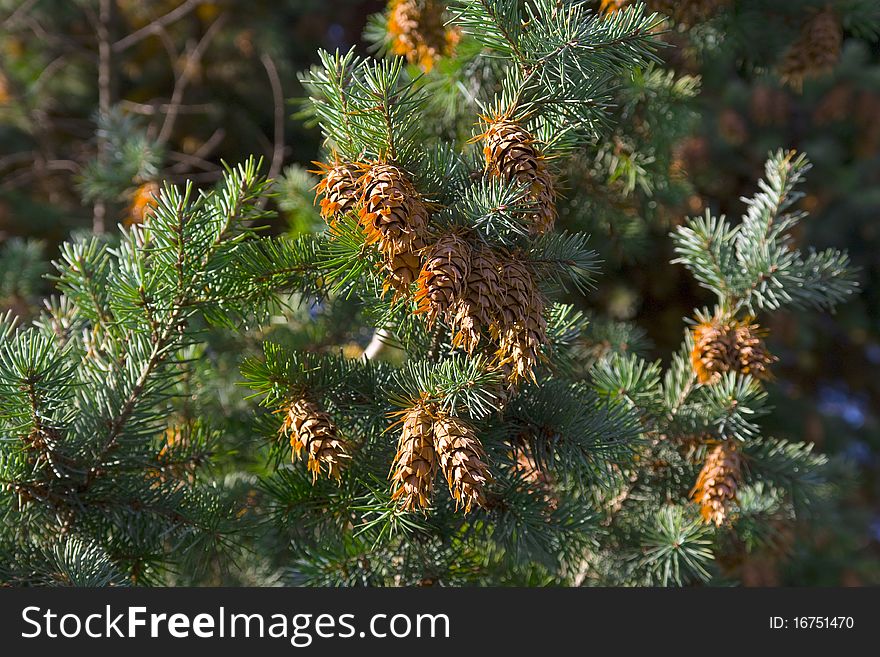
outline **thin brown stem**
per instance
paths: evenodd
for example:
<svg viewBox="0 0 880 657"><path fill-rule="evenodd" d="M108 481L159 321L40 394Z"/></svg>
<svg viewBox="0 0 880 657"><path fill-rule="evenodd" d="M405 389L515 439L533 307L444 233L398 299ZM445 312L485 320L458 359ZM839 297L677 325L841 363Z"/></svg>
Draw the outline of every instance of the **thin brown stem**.
<svg viewBox="0 0 880 657"><path fill-rule="evenodd" d="M115 17L115 0L100 0L97 28L98 50L98 82L99 112L102 118L106 118L110 113L114 99L115 85L115 79L112 55L113 24ZM105 228L107 209L104 200L97 200L93 207L93 232L98 233L103 233ZM104 137L99 135L98 140L98 158L101 163L105 163L108 155L109 145Z"/></svg>
<svg viewBox="0 0 880 657"><path fill-rule="evenodd" d="M147 25L112 44L113 51L117 53L121 52L152 35L156 34L164 28L182 18L197 7L199 5L209 1L210 0L187 0L174 9L159 17Z"/></svg>
<svg viewBox="0 0 880 657"><path fill-rule="evenodd" d="M264 53L261 56L261 61L267 73L272 91L274 107L274 145L271 163L268 174L269 179L274 179L279 175L283 161L284 151L284 123L285 115L282 83L275 63L268 54Z"/></svg>
<svg viewBox="0 0 880 657"><path fill-rule="evenodd" d="M169 140L173 132L186 89L192 78L204 54L214 37L226 22L228 15L224 13L216 19L206 31L195 47L182 55L182 69L176 79L169 105L162 127L157 138L158 143L163 144Z"/></svg>

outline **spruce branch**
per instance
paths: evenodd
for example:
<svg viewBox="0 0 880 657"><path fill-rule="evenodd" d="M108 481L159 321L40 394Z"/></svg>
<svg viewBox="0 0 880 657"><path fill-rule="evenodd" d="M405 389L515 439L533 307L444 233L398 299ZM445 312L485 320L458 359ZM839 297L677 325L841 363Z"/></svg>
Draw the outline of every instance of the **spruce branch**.
<svg viewBox="0 0 880 657"><path fill-rule="evenodd" d="M739 225L732 228L724 217L717 219L707 211L705 218L690 219L672 235L678 257L674 262L684 264L701 284L718 295L720 305L733 315L744 310L752 314L760 310L774 310L783 306L831 309L857 289L846 253L832 249L804 256L793 246L790 230L807 215L788 211L802 195L794 190L811 166L805 156L779 150L770 156L765 166L765 179L758 183L760 190L754 197L745 200L747 211Z"/></svg>
<svg viewBox="0 0 880 657"><path fill-rule="evenodd" d="M644 554L639 560L639 566L647 571L650 583L666 586L672 584L681 585L691 582L704 582L709 580L711 576L709 568L714 556L711 549L712 542L709 535L710 531L707 527L685 509L678 506L668 505L659 510L652 525L646 528L642 538Z"/></svg>
<svg viewBox="0 0 880 657"><path fill-rule="evenodd" d="M595 251L587 247L589 236L577 233L569 233L564 231L546 234L531 243L527 257L534 266L540 276L553 282L566 289L569 285L582 293L588 292L593 286L594 278L598 270L599 259Z"/></svg>

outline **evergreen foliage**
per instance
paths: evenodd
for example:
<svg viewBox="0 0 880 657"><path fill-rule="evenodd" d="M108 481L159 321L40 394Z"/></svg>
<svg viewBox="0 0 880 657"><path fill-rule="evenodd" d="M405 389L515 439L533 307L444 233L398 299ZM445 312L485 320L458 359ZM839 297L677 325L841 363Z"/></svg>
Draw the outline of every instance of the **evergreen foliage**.
<svg viewBox="0 0 880 657"><path fill-rule="evenodd" d="M274 187L254 159L227 169L214 188L162 184L147 219L112 233L65 241L51 278L55 293L33 321L8 314L0 325L0 581L16 584L114 585L222 582L305 585L683 585L727 582L731 552L778 549L787 530L834 494L828 461L808 443L773 437L763 429L775 362L757 322L785 308L814 312L832 310L858 289L845 251L801 251L792 232L807 215L797 210L807 159L792 152L774 152L739 224L708 211L677 226L671 235L678 263L718 299L713 309L699 309L671 358L651 361L640 329L579 308L602 282L600 253L613 262L644 257L654 215L633 214L620 199L648 204L692 191L673 165L673 146L690 127L698 79L664 70L659 57L663 19L640 3L602 14L590 2L546 0L457 0L446 8L456 47L426 59L389 47L388 14L370 23L379 58L323 50L301 82L309 95L300 114L322 131L323 149L318 171L290 167ZM106 199L132 180L156 178L164 151L121 117L103 116L106 152L83 167L79 188L86 200ZM0 265L0 296L32 302L41 293L39 245L11 241ZM293 229L282 236L263 232L275 196ZM238 378L247 401L221 390L220 379ZM324 200L318 211L303 200L312 186Z"/></svg>

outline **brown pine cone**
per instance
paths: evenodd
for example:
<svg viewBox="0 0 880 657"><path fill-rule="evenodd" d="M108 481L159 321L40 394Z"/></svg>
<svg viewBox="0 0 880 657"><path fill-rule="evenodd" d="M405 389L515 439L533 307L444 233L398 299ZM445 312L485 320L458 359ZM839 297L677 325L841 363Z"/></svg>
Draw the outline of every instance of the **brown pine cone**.
<svg viewBox="0 0 880 657"><path fill-rule="evenodd" d="M430 250L417 281L417 290L415 296L417 307L416 313L425 313L430 325L440 316L445 316L460 296L467 281L470 267L471 248L463 239L454 234L448 234L438 239Z"/></svg>
<svg viewBox="0 0 880 657"><path fill-rule="evenodd" d="M802 28L800 37L789 48L783 57L779 70L782 80L799 90L806 78L819 76L832 70L837 64L840 58L843 36L842 25L832 6L829 5L806 20Z"/></svg>
<svg viewBox="0 0 880 657"><path fill-rule="evenodd" d="M399 253L412 253L419 240L424 240L427 235L429 213L427 206L405 173L394 165L376 162L368 167L359 182L362 190L360 217L360 223L368 244L376 243L383 256L392 258Z"/></svg>
<svg viewBox="0 0 880 657"><path fill-rule="evenodd" d="M691 360L694 371L700 383L716 383L724 372L733 371L748 374L762 381L770 377L769 366L778 359L768 352L762 337L764 333L757 324L751 323L748 319L741 321L734 320L726 321L717 316L704 319L692 329L694 347L691 352Z"/></svg>
<svg viewBox="0 0 880 657"><path fill-rule="evenodd" d="M433 417L426 403L420 402L403 413L402 429L391 475L393 500L399 502L404 509L409 510L425 509L430 505L437 468L437 461L433 437Z"/></svg>
<svg viewBox="0 0 880 657"><path fill-rule="evenodd" d="M502 262L500 269L501 295L490 330L498 345L496 354L499 366L505 373L510 384L515 385L524 379L536 380L534 371L542 357L541 348L547 341L546 331L547 327L543 314L544 302L527 267L519 260L512 257Z"/></svg>
<svg viewBox="0 0 880 657"><path fill-rule="evenodd" d="M488 248L481 248L473 253L465 286L460 298L451 309L451 325L453 332L452 344L456 348L460 346L471 355L479 344L481 330L489 328L497 304L500 283L499 274L499 260L494 251Z"/></svg>
<svg viewBox="0 0 880 657"><path fill-rule="evenodd" d="M387 30L391 39L391 49L394 54L406 57L409 62L420 66L424 71L429 72L440 57L451 57L460 38L459 29L447 27L445 17L445 3L434 0L390 0L388 8Z"/></svg>
<svg viewBox="0 0 880 657"><path fill-rule="evenodd" d="M307 467L315 481L326 465L328 477L337 479L341 478L341 468L347 460L351 458L349 444L339 436L337 429L330 416L310 400L301 397L291 401L280 411L285 414L279 433L289 438L292 449L292 460L297 461L304 449L307 459Z"/></svg>
<svg viewBox="0 0 880 657"><path fill-rule="evenodd" d="M486 171L491 175L509 181L515 181L528 186L528 199L533 206L523 218L532 234L542 234L552 229L557 215L555 186L553 177L548 168L545 159L538 151L535 140L529 132L513 121L501 117L488 121L487 131L479 137L484 140L484 152Z"/></svg>
<svg viewBox="0 0 880 657"><path fill-rule="evenodd" d="M362 174L361 167L354 163L336 162L330 165L314 161L318 168L314 173L322 175L321 180L316 187L316 195L323 195L320 204L320 216L332 226L336 220L356 209L361 193L359 180Z"/></svg>
<svg viewBox="0 0 880 657"><path fill-rule="evenodd" d="M732 441L724 441L711 449L691 494L692 499L700 505L701 515L706 523L713 523L717 526L722 525L728 517L729 507L735 500L742 474L742 458Z"/></svg>
<svg viewBox="0 0 880 657"><path fill-rule="evenodd" d="M474 504L486 507L485 487L491 480L484 450L472 426L463 420L444 413L438 413L433 426L435 450L439 460L441 469L449 487L450 493L456 502L456 508L460 503L467 514Z"/></svg>

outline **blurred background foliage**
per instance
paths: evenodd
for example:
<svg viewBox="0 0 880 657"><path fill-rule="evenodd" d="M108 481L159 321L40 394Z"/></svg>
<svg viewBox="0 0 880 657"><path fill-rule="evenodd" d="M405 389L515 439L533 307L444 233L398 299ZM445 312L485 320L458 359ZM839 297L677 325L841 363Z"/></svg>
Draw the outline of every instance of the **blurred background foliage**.
<svg viewBox="0 0 880 657"><path fill-rule="evenodd" d="M863 292L833 315L790 312L771 316L769 347L780 359L770 391L776 411L766 422L767 434L813 441L836 461L843 493L833 508L823 510L811 536L791 535L789 560L750 554L728 566L747 585L855 585L880 583L880 376L880 234L880 49L876 40L880 9L872 0L693 0L677 3L650 0L651 8L670 14L663 67L641 72L618 90L608 139L584 151L565 173L567 198L560 220L563 226L591 232L604 260L600 282L591 299L592 311L639 326L632 334L652 357L668 357L682 341L682 319L711 300L673 260L668 231L705 207L732 217L740 216L769 151L784 147L806 152L814 164L802 206L811 213L797 238L816 247L846 247L859 271ZM32 317L52 285L45 277L60 242L78 231L114 232L116 224L142 220L157 181L213 183L222 175L222 162L234 163L256 153L276 183L271 231L303 232L322 224L313 204L311 161L319 158L319 133L296 116L303 91L297 76L315 61L317 48L375 50L378 20L362 39L369 17L385 9L379 0L0 0L0 309ZM242 352L255 351L267 337L296 348L359 355L371 338L370 331L345 332L359 308L339 302L330 313L308 303L291 305L291 313L244 337L213 330L192 381L193 394L179 417L224 417L223 457L214 460L232 495L258 505L255 483L267 466L265 453L254 449L252 420L242 389L236 385ZM234 574L215 572L214 582L260 583L280 565L245 562ZM455 103L455 72L441 62L431 90ZM596 11L613 11L628 0L595 0ZM462 127L447 125L438 101L437 130L461 131ZM817 16L828 16L823 32L816 30Z"/></svg>

